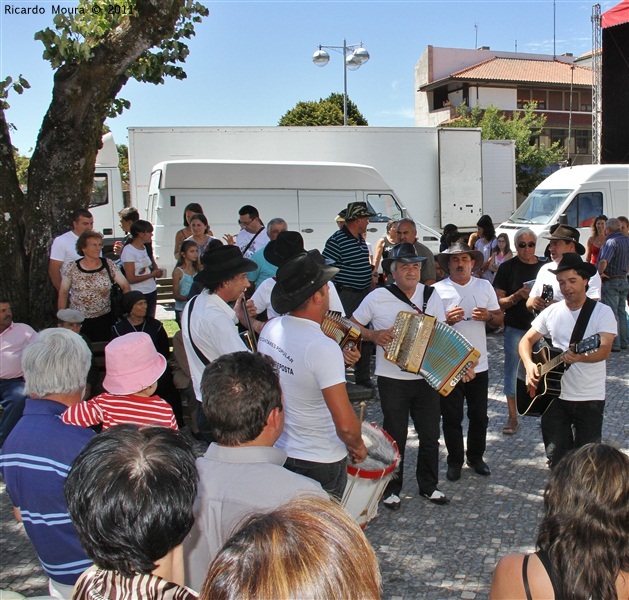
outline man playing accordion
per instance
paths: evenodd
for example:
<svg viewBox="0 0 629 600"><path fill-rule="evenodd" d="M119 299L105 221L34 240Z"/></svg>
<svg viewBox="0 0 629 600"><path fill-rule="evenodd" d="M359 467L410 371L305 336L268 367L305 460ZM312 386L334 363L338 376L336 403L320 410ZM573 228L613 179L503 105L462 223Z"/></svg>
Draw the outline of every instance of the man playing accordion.
<svg viewBox="0 0 629 600"><path fill-rule="evenodd" d="M407 438L409 414L412 420L420 442L418 454L416 475L421 496L438 505L443 505L449 502L445 494L438 489L438 458L440 427L440 404L439 395L421 375L401 370L396 364L386 359L383 347L394 339L392 327L400 311L426 313L445 323L445 315L442 301L434 290L421 284L421 264L427 259L418 256L413 245L409 243L401 243L392 247L388 258L383 261L383 267L390 270L395 283L372 291L353 313L352 320L360 327L363 339L374 342L377 346L375 370L384 420L383 427L397 443L401 458L399 473L389 483L383 494L384 506L393 510L399 509L401 504L400 496L403 484L404 453ZM373 329L366 328L371 322Z"/></svg>

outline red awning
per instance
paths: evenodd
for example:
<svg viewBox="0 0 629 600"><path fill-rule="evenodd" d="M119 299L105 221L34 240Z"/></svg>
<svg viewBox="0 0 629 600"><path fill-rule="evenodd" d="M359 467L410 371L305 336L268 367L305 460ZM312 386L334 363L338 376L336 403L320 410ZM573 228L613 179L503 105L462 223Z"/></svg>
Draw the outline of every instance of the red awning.
<svg viewBox="0 0 629 600"><path fill-rule="evenodd" d="M602 28L605 28L629 22L629 0L623 0L622 2L602 14L601 19Z"/></svg>

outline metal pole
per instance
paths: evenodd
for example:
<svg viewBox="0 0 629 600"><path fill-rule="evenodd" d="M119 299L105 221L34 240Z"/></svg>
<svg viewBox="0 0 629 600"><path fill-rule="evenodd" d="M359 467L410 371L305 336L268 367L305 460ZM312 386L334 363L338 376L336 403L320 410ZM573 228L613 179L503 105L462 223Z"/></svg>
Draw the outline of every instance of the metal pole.
<svg viewBox="0 0 629 600"><path fill-rule="evenodd" d="M348 48L347 50L346 38L343 41L343 55L344 77L344 95L343 104L344 122L344 126L348 126L348 112L347 103L348 99L347 90L347 66L346 59Z"/></svg>

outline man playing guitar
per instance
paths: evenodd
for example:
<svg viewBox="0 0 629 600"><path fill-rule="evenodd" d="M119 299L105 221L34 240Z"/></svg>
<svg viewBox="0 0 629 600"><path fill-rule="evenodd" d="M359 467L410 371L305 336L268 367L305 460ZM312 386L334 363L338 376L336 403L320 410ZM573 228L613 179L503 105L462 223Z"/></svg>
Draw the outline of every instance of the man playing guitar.
<svg viewBox="0 0 629 600"><path fill-rule="evenodd" d="M552 403L541 418L541 428L547 455L552 469L568 451L592 442L600 442L605 401L606 359L610 356L612 344L617 331L617 324L612 311L604 304L596 302L582 337L600 335L600 347L595 352L578 354L568 349L577 319L586 302L589 279L597 272L594 266L584 262L578 254L569 252L564 254L556 269L550 272L555 274L564 300L549 306L537 316L519 344L519 353L526 372L526 382L533 396L540 380L539 369L531 358L534 344L544 336L551 336L553 347L568 351L562 357L567 369L561 380L561 392L557 400Z"/></svg>

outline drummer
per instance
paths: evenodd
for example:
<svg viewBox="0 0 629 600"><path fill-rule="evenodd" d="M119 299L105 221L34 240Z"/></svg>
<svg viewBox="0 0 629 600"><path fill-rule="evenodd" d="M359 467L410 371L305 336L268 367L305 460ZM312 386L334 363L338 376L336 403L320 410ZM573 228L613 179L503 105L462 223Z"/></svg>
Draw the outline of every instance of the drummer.
<svg viewBox="0 0 629 600"><path fill-rule="evenodd" d="M413 245L409 243L399 243L392 247L387 258L383 260L383 268L391 272L394 283L374 290L362 302L354 312L351 320L359 326L364 339L374 342L377 346L375 371L384 420L383 427L397 443L401 458L399 471L388 484L383 495L384 507L397 511L401 505L401 493L403 485L404 456L408 430L408 420L410 414L420 442L418 453L416 475L421 496L438 505L445 505L450 501L438 487L438 459L440 428L440 402L438 393L420 375L403 371L395 364L385 359L383 346L393 340L392 328L399 311L426 313L445 323L445 314L441 300L433 288L420 283L422 263L427 259L418 256ZM373 329L366 328L371 322Z"/></svg>
<svg viewBox="0 0 629 600"><path fill-rule="evenodd" d="M284 466L292 471L316 479L329 494L341 499L347 480L347 454L358 464L365 459L367 451L361 436L361 426L347 395L343 352L340 347L321 331L321 323L329 307L328 283L339 269L324 265L311 254L304 252L290 259L278 269L271 297L272 308L281 316L270 320L263 328L258 343L258 351L274 359L279 374L284 403L285 427L275 446L286 451L289 456ZM354 349L353 363L361 355Z"/></svg>

